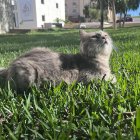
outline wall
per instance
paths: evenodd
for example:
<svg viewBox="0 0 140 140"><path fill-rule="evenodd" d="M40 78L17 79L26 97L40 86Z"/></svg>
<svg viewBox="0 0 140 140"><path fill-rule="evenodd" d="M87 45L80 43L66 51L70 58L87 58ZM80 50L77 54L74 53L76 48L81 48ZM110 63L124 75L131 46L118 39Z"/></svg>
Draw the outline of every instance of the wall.
<svg viewBox="0 0 140 140"><path fill-rule="evenodd" d="M47 6L48 12L46 12L46 17L47 17L46 21L47 23L52 22L52 23L57 21L55 20L58 18L64 20L65 20L65 0L51 0L50 2L50 6L48 3ZM56 8L56 3L58 3L58 8Z"/></svg>
<svg viewBox="0 0 140 140"><path fill-rule="evenodd" d="M66 0L66 17L73 16L74 17L78 17L80 14L80 0ZM75 6L74 4L75 2Z"/></svg>
<svg viewBox="0 0 140 140"><path fill-rule="evenodd" d="M16 0L15 3L14 14L15 12L15 19L16 25L15 29L33 29L37 28L36 16L35 1L33 0Z"/></svg>
<svg viewBox="0 0 140 140"><path fill-rule="evenodd" d="M45 15L46 11L47 11L46 6L46 0L44 0L44 4L41 4L41 0L36 0L36 5L35 3L36 7L36 12L37 24L37 28L42 28L42 25L44 28L44 25L45 21L42 21L42 15ZM46 20L46 17L45 18Z"/></svg>

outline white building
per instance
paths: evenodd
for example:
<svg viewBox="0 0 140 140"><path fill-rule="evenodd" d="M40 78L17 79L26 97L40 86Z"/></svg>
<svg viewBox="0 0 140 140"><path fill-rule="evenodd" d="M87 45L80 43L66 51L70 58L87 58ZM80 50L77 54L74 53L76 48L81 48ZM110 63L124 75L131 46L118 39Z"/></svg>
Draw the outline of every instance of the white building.
<svg viewBox="0 0 140 140"><path fill-rule="evenodd" d="M56 23L59 21L56 19L61 19L59 20L60 22L58 23L62 23L62 27L64 25L65 17L65 0L14 0L14 13L15 29L33 29L48 28L52 23Z"/></svg>

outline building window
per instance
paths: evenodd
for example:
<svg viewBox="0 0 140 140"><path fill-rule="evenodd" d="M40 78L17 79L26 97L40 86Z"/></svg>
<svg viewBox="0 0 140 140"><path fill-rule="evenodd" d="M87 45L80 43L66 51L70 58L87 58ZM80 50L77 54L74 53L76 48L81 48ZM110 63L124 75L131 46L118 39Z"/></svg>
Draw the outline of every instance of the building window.
<svg viewBox="0 0 140 140"><path fill-rule="evenodd" d="M44 4L44 0L41 0L41 4Z"/></svg>
<svg viewBox="0 0 140 140"><path fill-rule="evenodd" d="M57 2L56 4L56 8L59 8L59 6Z"/></svg>
<svg viewBox="0 0 140 140"><path fill-rule="evenodd" d="M73 6L76 6L76 2L73 2Z"/></svg>
<svg viewBox="0 0 140 140"><path fill-rule="evenodd" d="M42 21L45 21L45 15L42 15Z"/></svg>
<svg viewBox="0 0 140 140"><path fill-rule="evenodd" d="M75 13L78 11L75 9L74 8L72 12Z"/></svg>

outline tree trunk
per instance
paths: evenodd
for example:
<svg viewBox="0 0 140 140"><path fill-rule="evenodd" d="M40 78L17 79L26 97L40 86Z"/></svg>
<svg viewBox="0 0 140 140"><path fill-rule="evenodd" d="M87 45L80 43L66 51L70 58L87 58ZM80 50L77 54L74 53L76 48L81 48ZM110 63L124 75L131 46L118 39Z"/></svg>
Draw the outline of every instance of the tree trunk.
<svg viewBox="0 0 140 140"><path fill-rule="evenodd" d="M122 14L124 14L123 18L122 27L124 27L125 21L125 12Z"/></svg>
<svg viewBox="0 0 140 140"><path fill-rule="evenodd" d="M116 29L117 28L116 23L116 13L115 4L115 0L112 0L112 6L113 18L113 28Z"/></svg>
<svg viewBox="0 0 140 140"><path fill-rule="evenodd" d="M100 6L101 16L100 27L102 31L104 27L104 25L103 27L104 19L104 13L103 15L104 9L104 0L100 0Z"/></svg>
<svg viewBox="0 0 140 140"><path fill-rule="evenodd" d="M127 8L124 13L124 15L123 26L123 28L125 24L125 20L127 15Z"/></svg>
<svg viewBox="0 0 140 140"><path fill-rule="evenodd" d="M3 33L5 33L9 31L10 27L14 26L13 25L13 14L11 1L7 0L4 0L0 2L0 34Z"/></svg>
<svg viewBox="0 0 140 140"><path fill-rule="evenodd" d="M121 25L122 21L121 23L122 16L122 12L120 12L120 16L119 20L120 18L119 27L123 26Z"/></svg>

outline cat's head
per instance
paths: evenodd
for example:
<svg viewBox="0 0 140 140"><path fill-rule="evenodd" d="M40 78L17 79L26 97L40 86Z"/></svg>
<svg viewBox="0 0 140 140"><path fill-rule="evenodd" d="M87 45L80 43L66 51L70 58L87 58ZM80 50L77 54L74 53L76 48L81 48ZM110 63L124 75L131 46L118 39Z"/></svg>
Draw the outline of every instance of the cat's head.
<svg viewBox="0 0 140 140"><path fill-rule="evenodd" d="M112 51L112 40L109 35L105 32L101 31L95 32L85 32L84 30L80 30L80 39L81 41L80 48L81 46L80 51L81 53L89 57L95 57L99 55L105 56L109 57Z"/></svg>

